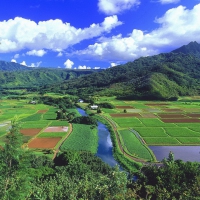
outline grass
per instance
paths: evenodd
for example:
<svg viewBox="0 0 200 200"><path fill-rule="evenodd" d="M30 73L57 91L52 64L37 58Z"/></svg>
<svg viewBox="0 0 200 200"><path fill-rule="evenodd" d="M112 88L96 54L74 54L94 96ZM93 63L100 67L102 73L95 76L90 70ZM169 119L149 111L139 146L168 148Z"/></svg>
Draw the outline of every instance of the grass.
<svg viewBox="0 0 200 200"><path fill-rule="evenodd" d="M154 119L140 119L141 122L147 127L176 127L176 125L172 123L165 123L160 120L156 118L152 118Z"/></svg>
<svg viewBox="0 0 200 200"><path fill-rule="evenodd" d="M62 144L61 149L63 151L65 151L69 149L73 150L82 151L89 151L93 153L96 153L97 151L98 140L97 129L91 129L91 125L73 124L73 130L68 139Z"/></svg>
<svg viewBox="0 0 200 200"><path fill-rule="evenodd" d="M139 119L135 118L112 118L112 120L116 122L120 127L140 127L144 126Z"/></svg>
<svg viewBox="0 0 200 200"><path fill-rule="evenodd" d="M180 145L180 144L176 138L168 137L145 137L143 138L148 145Z"/></svg>
<svg viewBox="0 0 200 200"><path fill-rule="evenodd" d="M44 120L42 121L36 121L38 122L32 121L26 122L21 124L21 128L25 129L28 128L43 128L47 126L50 122L51 121Z"/></svg>
<svg viewBox="0 0 200 200"><path fill-rule="evenodd" d="M120 133L121 137L122 135L123 142L128 151L133 155L138 157L141 158L148 160L152 160L152 157L148 149L142 144L141 144L140 140L136 137L134 133L133 133L128 130L121 130Z"/></svg>
<svg viewBox="0 0 200 200"><path fill-rule="evenodd" d="M183 128L179 127L178 128L174 127L176 128L164 128L167 134L168 134L172 137L200 137L200 133L195 132L187 128L181 127Z"/></svg>
<svg viewBox="0 0 200 200"><path fill-rule="evenodd" d="M68 133L64 132L44 132L40 134L39 133L38 138L48 138L59 137L63 137Z"/></svg>
<svg viewBox="0 0 200 200"><path fill-rule="evenodd" d="M151 128L153 127L148 128L150 127L146 128L148 127L140 127L142 128L138 127L135 127L134 130L135 130L141 135L139 136L146 137L168 137L168 136L165 132L163 128L159 127Z"/></svg>
<svg viewBox="0 0 200 200"><path fill-rule="evenodd" d="M189 137L191 138L185 137L180 137L176 139L181 143L185 145L200 145L200 138L194 137Z"/></svg>
<svg viewBox="0 0 200 200"><path fill-rule="evenodd" d="M49 126L69 126L69 123L66 121L61 121L55 120L54 122L53 120Z"/></svg>

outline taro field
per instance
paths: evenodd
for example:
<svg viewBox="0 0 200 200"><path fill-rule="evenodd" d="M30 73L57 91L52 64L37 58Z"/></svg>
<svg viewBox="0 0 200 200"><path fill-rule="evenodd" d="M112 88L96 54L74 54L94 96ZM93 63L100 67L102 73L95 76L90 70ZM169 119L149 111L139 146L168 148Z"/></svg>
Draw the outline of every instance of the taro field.
<svg viewBox="0 0 200 200"><path fill-rule="evenodd" d="M131 129L135 131L143 140L146 145L161 145L159 146L168 145L184 145L182 146L188 145L193 146L200 145L200 98L195 97L195 99L190 98L190 99L187 98L172 102L168 101L122 101L116 100L112 98L107 97L106 101L111 103L116 107L113 109L102 109L103 115L110 118L116 125L122 137L124 136L123 130L127 130ZM135 144L135 138L129 138L129 143ZM100 99L100 102L104 102L104 98ZM131 148L134 147L129 147L129 152Z"/></svg>
<svg viewBox="0 0 200 200"><path fill-rule="evenodd" d="M56 114L57 108L50 106L42 104L30 104L23 100L1 100L0 103L0 145L2 146L5 144L6 134L8 134L11 127L11 121L15 119L19 122L20 128L20 132L22 133L23 137L24 146L35 150L44 149L55 149L65 138L69 133L69 123L66 121L62 121L56 120Z"/></svg>

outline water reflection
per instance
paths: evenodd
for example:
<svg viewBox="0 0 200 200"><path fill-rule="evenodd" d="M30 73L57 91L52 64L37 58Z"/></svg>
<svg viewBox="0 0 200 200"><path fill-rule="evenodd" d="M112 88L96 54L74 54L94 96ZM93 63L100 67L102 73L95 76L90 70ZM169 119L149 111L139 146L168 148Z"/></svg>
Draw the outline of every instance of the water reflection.
<svg viewBox="0 0 200 200"><path fill-rule="evenodd" d="M161 160L168 157L170 151L172 151L174 154L174 158L177 159L175 160L180 159L184 161L195 161L200 162L200 146L150 146L148 147L152 150L156 157L158 161L162 161Z"/></svg>

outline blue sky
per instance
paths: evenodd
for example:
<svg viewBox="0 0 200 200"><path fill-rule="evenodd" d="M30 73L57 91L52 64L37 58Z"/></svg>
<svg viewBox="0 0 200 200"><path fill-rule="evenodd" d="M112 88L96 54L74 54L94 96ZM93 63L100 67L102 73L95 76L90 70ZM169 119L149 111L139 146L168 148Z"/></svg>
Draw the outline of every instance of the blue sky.
<svg viewBox="0 0 200 200"><path fill-rule="evenodd" d="M200 44L200 0L16 0L0 0L0 60L16 62L31 67L52 67L84 69L93 69L113 67L136 59L143 56L150 56L165 52L169 52L192 41L196 41Z"/></svg>

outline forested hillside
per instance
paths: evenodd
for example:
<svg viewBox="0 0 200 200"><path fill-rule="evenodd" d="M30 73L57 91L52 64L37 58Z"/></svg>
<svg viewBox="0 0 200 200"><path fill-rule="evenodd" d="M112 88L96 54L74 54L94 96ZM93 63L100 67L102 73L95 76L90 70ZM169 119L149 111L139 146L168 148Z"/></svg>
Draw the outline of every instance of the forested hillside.
<svg viewBox="0 0 200 200"><path fill-rule="evenodd" d="M12 62L0 61L0 71L15 71L19 70L23 71L30 70L32 69L29 67L24 66L20 64Z"/></svg>
<svg viewBox="0 0 200 200"><path fill-rule="evenodd" d="M95 71L89 70L74 70L46 68L32 68L24 67L20 65L12 65L12 63L6 63L6 65L1 64L4 62L1 62L0 73L0 87L3 88L26 88L35 87L52 84L57 83L84 75L90 74L94 72Z"/></svg>
<svg viewBox="0 0 200 200"><path fill-rule="evenodd" d="M197 95L200 91L200 59L189 54L177 53L165 53L154 56L139 58L133 62L107 69L98 73L91 74L87 76L64 82L64 83L53 85L45 90L53 91L56 92L65 90L68 93L80 95L92 94L105 95L116 95L119 97L137 99L173 99L183 95Z"/></svg>

